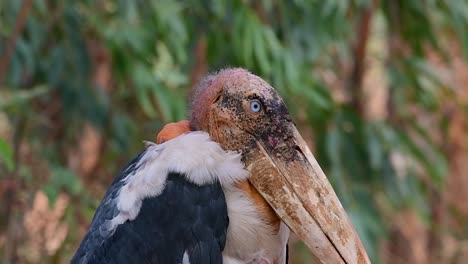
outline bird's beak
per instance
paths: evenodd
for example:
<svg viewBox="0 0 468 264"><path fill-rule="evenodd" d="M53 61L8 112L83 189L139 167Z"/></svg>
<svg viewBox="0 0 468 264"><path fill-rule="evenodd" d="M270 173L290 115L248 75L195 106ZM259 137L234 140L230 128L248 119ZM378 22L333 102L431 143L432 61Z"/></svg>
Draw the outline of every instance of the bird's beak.
<svg viewBox="0 0 468 264"><path fill-rule="evenodd" d="M292 135L290 145L295 148L293 156L286 157L279 153L266 142L257 139L257 147L250 152L246 161L247 168L250 172L249 180L275 211L285 224L308 246L312 253L325 263L371 263L361 242L340 202L322 170L294 125L288 124Z"/></svg>

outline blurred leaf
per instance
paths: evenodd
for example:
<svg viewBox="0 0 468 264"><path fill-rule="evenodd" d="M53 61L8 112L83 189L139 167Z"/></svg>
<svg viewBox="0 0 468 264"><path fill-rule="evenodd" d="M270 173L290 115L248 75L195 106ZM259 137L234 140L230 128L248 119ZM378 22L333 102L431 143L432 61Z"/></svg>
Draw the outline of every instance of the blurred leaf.
<svg viewBox="0 0 468 264"><path fill-rule="evenodd" d="M51 88L47 86L43 85L44 86L38 86L26 91L6 91L0 92L2 95L0 98L0 109L3 109L8 107L25 103L30 100L38 96L44 95L45 94L51 90Z"/></svg>
<svg viewBox="0 0 468 264"><path fill-rule="evenodd" d="M53 166L51 171L51 175L48 184L43 188L48 197L50 201L55 201L62 190L74 196L78 196L82 192L83 188L80 178L74 173L69 169L64 167L58 166Z"/></svg>
<svg viewBox="0 0 468 264"><path fill-rule="evenodd" d="M0 139L0 161L5 164L6 167L8 171L12 171L14 167L13 155L12 150L8 144L1 138Z"/></svg>

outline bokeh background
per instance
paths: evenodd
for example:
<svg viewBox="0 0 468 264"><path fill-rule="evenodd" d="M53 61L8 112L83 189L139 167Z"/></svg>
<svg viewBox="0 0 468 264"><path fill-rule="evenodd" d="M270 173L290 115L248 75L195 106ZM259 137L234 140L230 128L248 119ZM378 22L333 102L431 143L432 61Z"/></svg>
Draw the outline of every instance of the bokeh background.
<svg viewBox="0 0 468 264"><path fill-rule="evenodd" d="M66 263L77 248L109 183L126 162L143 148L142 140L152 140L165 123L186 118L187 98L193 85L207 72L230 66L243 66L271 83L285 99L298 126L333 185L365 245L374 263L466 263L468 256L468 61L468 0L296 0L292 1L264 0L177 1L171 0L126 1L122 0L79 1L31 0L1 0L0 5L0 263ZM293 242L291 263L312 263L312 257L300 242Z"/></svg>

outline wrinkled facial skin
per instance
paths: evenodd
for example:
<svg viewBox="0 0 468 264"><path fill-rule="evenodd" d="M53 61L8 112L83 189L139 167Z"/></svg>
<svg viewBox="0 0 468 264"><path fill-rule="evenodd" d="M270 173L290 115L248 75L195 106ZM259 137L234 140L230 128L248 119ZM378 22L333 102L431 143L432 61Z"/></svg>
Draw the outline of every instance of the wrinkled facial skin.
<svg viewBox="0 0 468 264"><path fill-rule="evenodd" d="M291 118L283 101L272 87L266 82L255 76L247 76L251 78L249 81L249 87L245 87L245 85L236 83L226 83L219 96L211 108L210 115L210 134L216 135L217 139L226 149L240 151L245 155L248 155L250 150L256 147L256 141L266 142L265 143L269 150L283 157L285 161L294 159L295 153L292 131L290 131ZM261 108L259 112L253 112L251 109L251 103L255 100L260 101ZM238 145L240 141L243 145Z"/></svg>

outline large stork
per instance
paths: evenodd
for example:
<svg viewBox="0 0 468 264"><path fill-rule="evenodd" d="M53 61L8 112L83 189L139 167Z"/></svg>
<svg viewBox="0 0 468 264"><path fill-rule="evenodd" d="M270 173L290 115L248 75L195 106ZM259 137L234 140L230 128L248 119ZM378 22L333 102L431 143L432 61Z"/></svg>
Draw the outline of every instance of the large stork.
<svg viewBox="0 0 468 264"><path fill-rule="evenodd" d="M161 144L147 143L146 149L128 164L114 180L98 208L88 231L71 263L255 263L280 264L287 263L287 244L290 230L296 234L323 263L370 263L367 255L344 210L332 188L294 124L282 99L267 82L243 69L225 69L204 78L194 92L191 102L190 121L167 126L160 136Z"/></svg>

